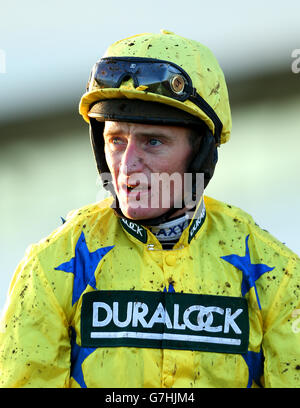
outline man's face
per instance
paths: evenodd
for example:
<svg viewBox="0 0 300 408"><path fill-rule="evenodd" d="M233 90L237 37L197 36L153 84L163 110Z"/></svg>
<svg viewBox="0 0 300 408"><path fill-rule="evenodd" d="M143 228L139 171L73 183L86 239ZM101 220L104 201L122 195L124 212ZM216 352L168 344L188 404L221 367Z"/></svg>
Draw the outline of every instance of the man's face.
<svg viewBox="0 0 300 408"><path fill-rule="evenodd" d="M183 176L187 169L192 150L189 140L189 129L175 126L151 125L122 122L106 121L104 131L105 150L106 160L111 173L114 186L119 202L120 207L124 215L131 219L148 219L157 217L163 214L176 203L182 203L183 195ZM158 183L159 177L163 182Z"/></svg>

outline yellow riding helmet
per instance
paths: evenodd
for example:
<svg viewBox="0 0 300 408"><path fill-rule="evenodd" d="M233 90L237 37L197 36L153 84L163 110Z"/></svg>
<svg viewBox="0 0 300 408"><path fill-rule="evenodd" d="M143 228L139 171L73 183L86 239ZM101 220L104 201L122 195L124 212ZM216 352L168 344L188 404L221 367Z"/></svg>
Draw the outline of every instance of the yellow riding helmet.
<svg viewBox="0 0 300 408"><path fill-rule="evenodd" d="M231 129L231 116L228 93L224 75L217 60L208 48L196 41L187 39L165 30L161 30L161 34L145 33L136 35L116 42L109 47L103 56L106 60L110 57L125 57L159 60L172 63L183 70L191 80L193 92L188 98L184 100L153 92L141 82L136 87L132 79L123 81L116 87L97 87L90 86L87 92L82 96L78 110L85 120L89 122L88 114L91 108L96 102L111 99L136 99L146 101L162 103L181 110L203 121L221 144L229 141ZM172 87L176 90L176 83L171 83ZM181 86L180 81L177 85Z"/></svg>

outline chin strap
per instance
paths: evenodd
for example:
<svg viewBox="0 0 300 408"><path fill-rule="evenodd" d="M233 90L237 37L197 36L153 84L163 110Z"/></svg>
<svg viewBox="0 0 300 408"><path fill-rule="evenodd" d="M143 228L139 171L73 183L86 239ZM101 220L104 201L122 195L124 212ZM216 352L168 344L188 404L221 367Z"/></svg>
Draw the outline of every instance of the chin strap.
<svg viewBox="0 0 300 408"><path fill-rule="evenodd" d="M196 182L195 178L197 173L204 173L204 190L208 184L214 173L215 167L218 160L218 153L216 144L215 139L210 129L206 128L205 135L203 135L200 146L191 163L189 167L188 172L192 173L193 177L193 184L192 182L193 189L192 194L196 194L195 187L196 189Z"/></svg>

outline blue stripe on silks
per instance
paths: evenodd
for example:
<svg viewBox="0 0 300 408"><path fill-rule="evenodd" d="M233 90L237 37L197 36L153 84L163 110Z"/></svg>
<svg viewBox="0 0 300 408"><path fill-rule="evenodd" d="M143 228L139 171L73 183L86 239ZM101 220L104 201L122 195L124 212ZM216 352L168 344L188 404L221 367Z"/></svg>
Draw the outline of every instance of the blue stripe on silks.
<svg viewBox="0 0 300 408"><path fill-rule="evenodd" d="M83 374L82 365L85 359L92 353L97 349L95 348L85 348L77 345L76 340L76 334L75 329L71 326L71 371L70 376L74 378L76 382L80 385L81 388L87 388L85 383Z"/></svg>
<svg viewBox="0 0 300 408"><path fill-rule="evenodd" d="M247 353L242 355L248 367L249 373L247 388L251 388L253 380L258 386L262 386L260 379L263 373L264 363L264 356L261 348L261 351L257 353L252 351L248 351Z"/></svg>

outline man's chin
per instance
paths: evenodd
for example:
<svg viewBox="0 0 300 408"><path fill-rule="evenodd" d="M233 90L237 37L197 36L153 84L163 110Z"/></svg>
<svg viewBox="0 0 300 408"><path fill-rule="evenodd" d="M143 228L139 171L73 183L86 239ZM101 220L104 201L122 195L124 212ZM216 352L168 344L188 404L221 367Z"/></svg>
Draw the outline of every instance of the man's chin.
<svg viewBox="0 0 300 408"><path fill-rule="evenodd" d="M125 207L125 208L121 206L121 210L124 216L130 219L135 220L145 220L152 219L158 217L162 215L166 212L168 211L168 209L164 209L142 208L137 208Z"/></svg>

